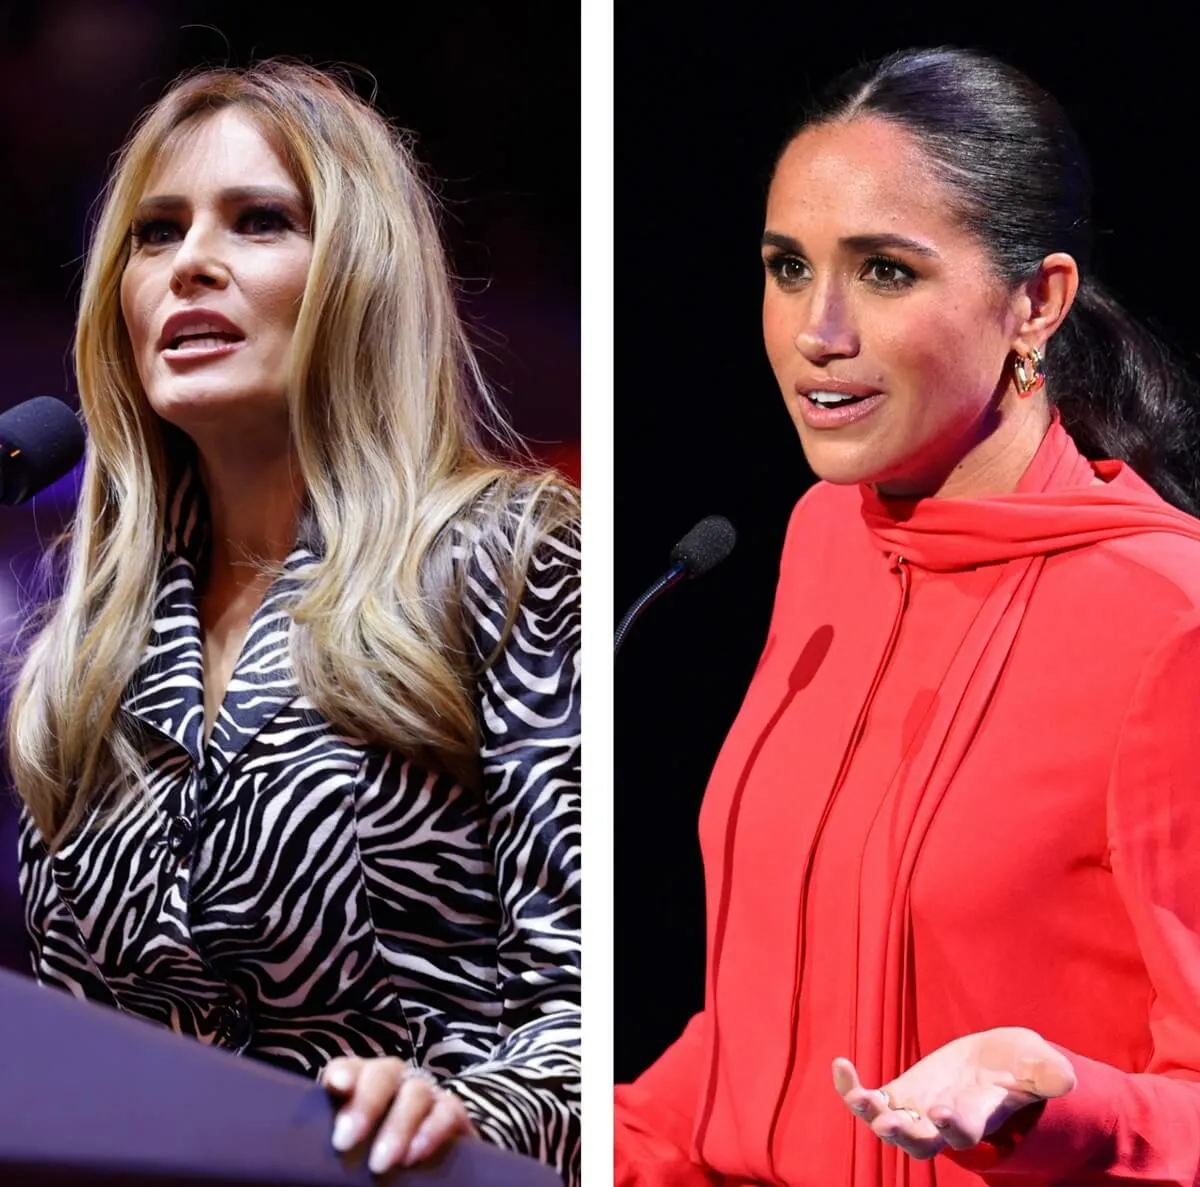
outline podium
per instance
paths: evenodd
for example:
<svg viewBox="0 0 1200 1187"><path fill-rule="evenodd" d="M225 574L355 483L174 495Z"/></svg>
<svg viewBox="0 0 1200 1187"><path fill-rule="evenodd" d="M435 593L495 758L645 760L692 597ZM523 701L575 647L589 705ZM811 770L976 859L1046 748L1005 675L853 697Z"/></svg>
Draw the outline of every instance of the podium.
<svg viewBox="0 0 1200 1187"><path fill-rule="evenodd" d="M563 1187L553 1169L476 1140L458 1141L437 1161L373 1177L362 1158L353 1163L333 1151L330 1142L335 1105L323 1088L306 1078L202 1044L104 1006L80 1001L9 972L0 971L0 1185L91 1187L195 1187L202 1183L223 1187L393 1184L397 1187Z"/></svg>

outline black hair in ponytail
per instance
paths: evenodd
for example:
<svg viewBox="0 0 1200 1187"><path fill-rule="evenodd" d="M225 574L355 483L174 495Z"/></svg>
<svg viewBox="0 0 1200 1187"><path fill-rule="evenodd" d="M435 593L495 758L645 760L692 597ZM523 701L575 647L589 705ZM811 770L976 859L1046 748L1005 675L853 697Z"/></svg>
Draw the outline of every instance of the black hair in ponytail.
<svg viewBox="0 0 1200 1187"><path fill-rule="evenodd" d="M1014 287L1033 276L1047 254L1068 252L1079 265L1082 283L1070 313L1047 346L1047 392L1060 410L1064 424L1086 457L1124 459L1169 502L1192 514L1200 514L1200 410L1193 381L1165 345L1122 308L1089 273L1092 250L1090 170L1080 142L1060 105L1017 69L974 51L944 47L901 51L841 76L810 111L797 132L808 126L867 114L892 121L916 137L960 202L963 222L988 250L998 275Z"/></svg>

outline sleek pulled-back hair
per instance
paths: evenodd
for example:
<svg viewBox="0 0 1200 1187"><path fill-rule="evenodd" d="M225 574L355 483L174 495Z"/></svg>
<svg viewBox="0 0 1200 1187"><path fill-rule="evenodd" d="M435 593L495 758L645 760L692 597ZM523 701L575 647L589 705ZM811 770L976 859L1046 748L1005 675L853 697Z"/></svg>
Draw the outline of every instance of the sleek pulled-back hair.
<svg viewBox="0 0 1200 1187"><path fill-rule="evenodd" d="M1167 347L1129 315L1090 273L1093 237L1090 170L1081 143L1058 101L1016 69L978 52L942 47L901 51L843 74L817 99L792 137L810 126L868 116L888 120L913 135L956 200L961 221L986 249L998 278L1013 287L1034 276L1046 255L1065 251L1077 261L1082 281L1072 309L1047 346L1047 392L1084 456L1125 460L1168 501L1192 514L1200 514L1200 433L1194 385Z"/></svg>

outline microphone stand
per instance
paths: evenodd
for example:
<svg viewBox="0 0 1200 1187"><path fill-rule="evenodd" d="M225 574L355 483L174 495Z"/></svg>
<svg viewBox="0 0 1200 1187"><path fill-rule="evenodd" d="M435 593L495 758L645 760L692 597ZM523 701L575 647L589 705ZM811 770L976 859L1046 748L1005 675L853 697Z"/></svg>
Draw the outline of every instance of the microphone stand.
<svg viewBox="0 0 1200 1187"><path fill-rule="evenodd" d="M687 569L684 563L678 562L661 577L643 594L635 601L616 628L614 640L614 656L617 654L632 624L646 608L666 592L684 579L687 574Z"/></svg>

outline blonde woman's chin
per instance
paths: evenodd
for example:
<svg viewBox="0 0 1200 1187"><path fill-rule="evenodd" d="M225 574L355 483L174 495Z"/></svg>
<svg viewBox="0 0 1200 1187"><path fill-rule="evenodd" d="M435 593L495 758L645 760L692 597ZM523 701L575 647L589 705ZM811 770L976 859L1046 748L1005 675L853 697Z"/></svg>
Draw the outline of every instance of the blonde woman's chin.
<svg viewBox="0 0 1200 1187"><path fill-rule="evenodd" d="M189 424L208 424L235 421L246 428L261 424L265 427L288 417L286 393L246 386L236 383L208 383L158 385L147 393L150 406L161 419L186 430Z"/></svg>

